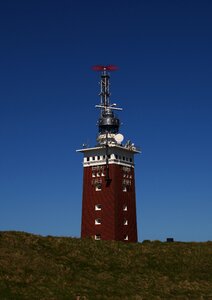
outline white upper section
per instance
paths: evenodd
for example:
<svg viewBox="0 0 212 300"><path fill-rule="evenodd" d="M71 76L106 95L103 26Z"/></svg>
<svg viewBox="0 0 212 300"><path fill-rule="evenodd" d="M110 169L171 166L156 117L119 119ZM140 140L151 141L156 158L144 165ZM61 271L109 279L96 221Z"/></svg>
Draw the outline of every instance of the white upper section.
<svg viewBox="0 0 212 300"><path fill-rule="evenodd" d="M106 146L101 146L90 148L85 148L77 150L77 152L81 152L84 153L83 167L87 167L101 165L105 165L106 163L106 152L108 156L108 163L111 164L117 164L125 166L129 166L134 167L134 154L139 153L141 152L139 151L134 148L127 148L122 146L116 145L108 145L108 147L106 151Z"/></svg>

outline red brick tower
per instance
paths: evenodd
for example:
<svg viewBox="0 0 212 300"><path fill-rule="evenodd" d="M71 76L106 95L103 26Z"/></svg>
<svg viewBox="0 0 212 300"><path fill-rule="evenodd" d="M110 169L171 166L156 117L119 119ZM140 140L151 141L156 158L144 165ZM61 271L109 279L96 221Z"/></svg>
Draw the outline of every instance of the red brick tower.
<svg viewBox="0 0 212 300"><path fill-rule="evenodd" d="M119 132L120 121L114 114L114 110L123 110L116 107L116 104L110 104L109 77L108 71L114 70L114 66L97 66L96 69L101 72L101 94L100 92L101 102L96 107L100 108L100 117L98 122L99 132L97 139L97 146L90 148L84 148L76 151L84 153L83 167L84 169L83 186L82 215L81 238L92 237L98 240L113 240L129 242L137 242L136 204L135 193L134 156L134 154L141 152L129 141L124 144L122 143L124 138Z"/></svg>

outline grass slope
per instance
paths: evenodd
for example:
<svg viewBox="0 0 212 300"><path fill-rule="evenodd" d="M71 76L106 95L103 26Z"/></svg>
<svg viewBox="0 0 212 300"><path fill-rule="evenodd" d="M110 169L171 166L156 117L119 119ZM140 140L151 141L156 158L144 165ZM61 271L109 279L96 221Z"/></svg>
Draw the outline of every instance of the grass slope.
<svg viewBox="0 0 212 300"><path fill-rule="evenodd" d="M127 244L119 242L109 242L60 237L45 237L19 232L0 232L0 300L10 299L17 300L58 300L62 299L66 300L76 299L79 294L81 299L148 299L212 299L212 242L202 243L169 243L155 242L132 244Z"/></svg>

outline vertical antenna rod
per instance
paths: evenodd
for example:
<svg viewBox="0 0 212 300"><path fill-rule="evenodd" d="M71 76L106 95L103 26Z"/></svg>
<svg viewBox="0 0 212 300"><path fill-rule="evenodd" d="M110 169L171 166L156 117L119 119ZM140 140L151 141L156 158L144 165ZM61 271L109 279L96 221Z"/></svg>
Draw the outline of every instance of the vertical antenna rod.
<svg viewBox="0 0 212 300"><path fill-rule="evenodd" d="M109 84L110 86L109 79L110 77L107 71L107 69L105 66L101 76L101 94L100 92L101 100L101 104L106 110L106 107L110 106L110 99Z"/></svg>

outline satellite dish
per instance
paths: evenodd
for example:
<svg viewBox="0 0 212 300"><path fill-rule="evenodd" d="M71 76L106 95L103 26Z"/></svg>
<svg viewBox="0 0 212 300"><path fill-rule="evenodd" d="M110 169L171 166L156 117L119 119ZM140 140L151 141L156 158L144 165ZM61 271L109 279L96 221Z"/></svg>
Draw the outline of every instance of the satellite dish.
<svg viewBox="0 0 212 300"><path fill-rule="evenodd" d="M121 134L119 133L117 134L116 134L114 138L117 143L120 144L121 144L124 138L125 137Z"/></svg>

